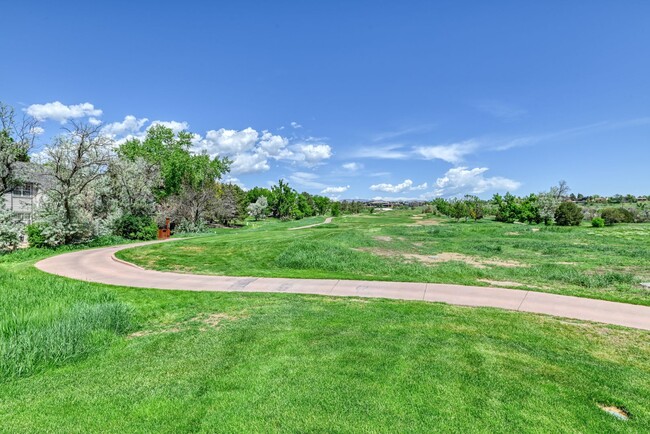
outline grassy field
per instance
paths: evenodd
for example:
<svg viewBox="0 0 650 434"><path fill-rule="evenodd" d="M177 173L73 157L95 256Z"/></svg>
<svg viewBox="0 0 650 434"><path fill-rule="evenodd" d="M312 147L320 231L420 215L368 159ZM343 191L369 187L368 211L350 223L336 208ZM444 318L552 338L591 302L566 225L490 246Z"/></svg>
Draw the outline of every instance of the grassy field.
<svg viewBox="0 0 650 434"><path fill-rule="evenodd" d="M306 225L323 219L314 218L292 223L264 222L244 230L223 229L210 236L126 250L118 253L121 258L151 269L220 275L325 278L434 282L507 287L650 305L650 291L639 284L650 280L650 224L632 224L601 228L585 226L572 228L503 224L488 220L456 223L448 220L428 218L411 212L396 211L392 212L339 217L333 223L306 230L287 231L288 226Z"/></svg>
<svg viewBox="0 0 650 434"><path fill-rule="evenodd" d="M443 304L285 294L203 293L126 288L80 282L45 274L32 267L36 260L54 253L46 251L28 250L0 258L0 432L435 432L650 432L650 332L494 309L456 307ZM221 231L217 235L180 242L186 247L230 237L248 237L258 233L287 233L285 224L271 222L243 231ZM599 406L616 406L630 414L625 422L603 411ZM377 226L380 236L403 237L396 232L404 227ZM296 231L292 242L315 242L306 231ZM346 224L344 219L337 226L315 230L315 234L334 234ZM386 224L405 217L381 217ZM349 225L357 225L360 217L354 217Z"/></svg>

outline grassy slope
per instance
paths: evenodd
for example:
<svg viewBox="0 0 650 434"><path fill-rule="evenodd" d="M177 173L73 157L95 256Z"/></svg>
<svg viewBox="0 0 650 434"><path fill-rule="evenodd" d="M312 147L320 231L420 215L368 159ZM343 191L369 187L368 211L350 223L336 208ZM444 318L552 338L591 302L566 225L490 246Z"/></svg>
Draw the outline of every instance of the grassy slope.
<svg viewBox="0 0 650 434"><path fill-rule="evenodd" d="M114 339L109 347L82 360L22 378L6 381L0 388L0 414L4 431L113 432L265 432L278 431L431 432L435 430L462 432L534 432L538 431L633 432L650 431L650 335L646 332L563 321L545 317L488 309L475 309L423 303L281 295L196 293L115 288L118 298L133 305L140 328L154 332L137 337ZM621 422L599 410L596 403L624 406L633 416L629 422ZM195 319L214 313L229 315L215 328ZM50 286L62 285L66 280L48 276ZM88 285L97 290L106 290L99 285Z"/></svg>
<svg viewBox="0 0 650 434"><path fill-rule="evenodd" d="M198 293L121 288L68 280L39 272L30 265L44 252L27 252L0 258L0 349L22 342L33 354L50 355L27 365L14 361L23 371L5 370L0 377L0 431L11 432L297 432L422 432L443 431L466 432L650 432L650 333L500 310L467 308L428 303L273 294ZM625 407L633 417L625 423L599 410L598 403ZM204 321L214 315L226 315L217 325ZM45 336L49 339L23 340L23 336Z"/></svg>
<svg viewBox="0 0 650 434"><path fill-rule="evenodd" d="M222 230L214 236L121 251L118 256L149 268L197 273L249 276L308 277L404 281L416 281L484 285L479 279L517 282L533 290L650 305L650 292L639 285L641 280L650 280L650 224L622 225L599 229L588 227L568 228L502 224L487 220L476 223L453 223L448 221L436 226L416 225L411 213L396 212L379 215L348 216L336 219L334 223L302 231L287 231L284 224L273 222L248 230ZM492 266L482 269L460 262L428 264L399 257L400 253L431 255L446 252L460 253L484 260L516 261L525 267ZM395 256L389 257L374 255L367 249L377 249ZM391 241L382 240L376 237L390 237ZM308 224L314 221L293 224Z"/></svg>

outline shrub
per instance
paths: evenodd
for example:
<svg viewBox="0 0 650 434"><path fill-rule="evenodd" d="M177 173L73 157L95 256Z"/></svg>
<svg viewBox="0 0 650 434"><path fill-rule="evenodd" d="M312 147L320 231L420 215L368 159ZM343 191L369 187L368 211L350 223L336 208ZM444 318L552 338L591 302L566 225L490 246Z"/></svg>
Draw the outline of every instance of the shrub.
<svg viewBox="0 0 650 434"><path fill-rule="evenodd" d="M583 214L581 208L572 202L562 202L555 212L555 219L556 223L560 226L579 226L583 219Z"/></svg>
<svg viewBox="0 0 650 434"><path fill-rule="evenodd" d="M22 225L11 211L3 209L0 203L0 251L10 251L15 249L20 242L22 234Z"/></svg>
<svg viewBox="0 0 650 434"><path fill-rule="evenodd" d="M605 221L604 219L599 217L596 217L591 220L591 223L594 228L595 227L600 228L605 226Z"/></svg>
<svg viewBox="0 0 650 434"><path fill-rule="evenodd" d="M132 240L149 240L156 239L157 235L157 226L151 217L137 216L128 214L122 216L115 221L113 226L114 234Z"/></svg>
<svg viewBox="0 0 650 434"><path fill-rule="evenodd" d="M601 218L604 219L606 225L612 225L616 223L633 223L635 219L634 214L630 211L626 209L622 208L606 208L601 211Z"/></svg>
<svg viewBox="0 0 650 434"><path fill-rule="evenodd" d="M35 247L39 248L46 247L46 240L43 234L43 230L44 228L42 224L38 223L27 225L26 229L27 239L30 247Z"/></svg>

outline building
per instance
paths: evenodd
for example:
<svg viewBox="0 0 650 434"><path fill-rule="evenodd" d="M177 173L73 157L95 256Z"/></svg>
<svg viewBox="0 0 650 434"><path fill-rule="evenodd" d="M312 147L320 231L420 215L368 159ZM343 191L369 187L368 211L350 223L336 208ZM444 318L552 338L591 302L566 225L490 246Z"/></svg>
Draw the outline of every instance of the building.
<svg viewBox="0 0 650 434"><path fill-rule="evenodd" d="M40 190L36 184L32 182L28 182L16 187L3 195L4 203L5 208L13 212L19 217L21 221L27 224L32 223L34 212L41 198Z"/></svg>

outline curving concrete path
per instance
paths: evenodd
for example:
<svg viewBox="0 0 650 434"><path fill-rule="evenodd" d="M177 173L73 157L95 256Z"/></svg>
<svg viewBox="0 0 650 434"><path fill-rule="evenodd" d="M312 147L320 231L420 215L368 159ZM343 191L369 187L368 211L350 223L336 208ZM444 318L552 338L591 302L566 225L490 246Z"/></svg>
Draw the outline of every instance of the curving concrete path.
<svg viewBox="0 0 650 434"><path fill-rule="evenodd" d="M103 248L85 250L58 255L38 262L35 266L42 271L75 279L114 285L173 290L290 293L383 298L447 303L455 305L493 307L612 324L646 330L650 330L650 307L529 291L487 287L478 287L443 284L318 279L267 278L197 275L147 270L115 258L117 251L150 243L139 243Z"/></svg>
<svg viewBox="0 0 650 434"><path fill-rule="evenodd" d="M331 222L333 218L331 217L327 217L324 222L308 225L305 226L288 228L288 230L297 230L310 228L326 224L331 223Z"/></svg>

